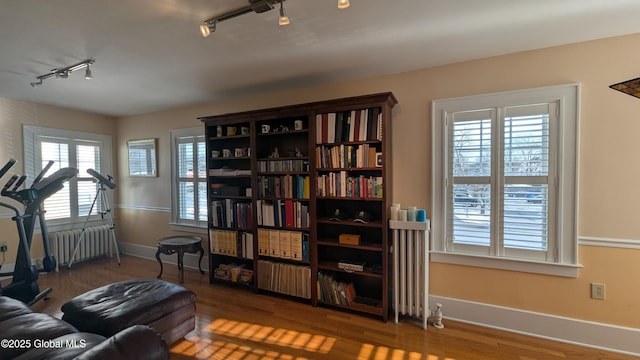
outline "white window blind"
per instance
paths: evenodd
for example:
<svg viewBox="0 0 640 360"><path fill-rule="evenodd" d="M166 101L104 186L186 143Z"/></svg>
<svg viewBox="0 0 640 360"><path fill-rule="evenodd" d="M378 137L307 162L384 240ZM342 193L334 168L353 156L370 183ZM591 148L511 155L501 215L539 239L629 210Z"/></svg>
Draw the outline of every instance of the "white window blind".
<svg viewBox="0 0 640 360"><path fill-rule="evenodd" d="M454 254L480 257L479 259L509 259L509 265L497 265L521 270L512 260L577 266L576 207L575 202L577 151L577 85L564 86L434 101L433 111L433 165L433 230L435 259L454 259L439 255ZM496 262L473 259L470 263L494 266ZM543 270L539 272L560 274L564 271ZM454 262L466 263L458 257Z"/></svg>
<svg viewBox="0 0 640 360"><path fill-rule="evenodd" d="M32 181L51 160L53 164L44 176L46 178L61 168L70 167L78 169L78 175L63 184L63 188L45 200L43 207L46 212L46 218L53 224L76 224L85 220L88 215L96 217L101 206L99 198L92 214L88 214L96 194L98 186L93 177L86 172L89 168L101 173L110 173L110 161L111 137L104 135L44 128L25 125L24 130L25 162L25 171Z"/></svg>
<svg viewBox="0 0 640 360"><path fill-rule="evenodd" d="M554 176L549 172L550 144L550 119L555 118L556 103L476 111L469 111L451 114L450 149L451 192L449 208L453 210L447 214L448 227L451 234L449 248L457 251L490 255L541 259L545 260L553 256L549 242L549 235L554 232L548 216L550 210L549 192Z"/></svg>
<svg viewBox="0 0 640 360"><path fill-rule="evenodd" d="M174 160L172 164L174 177L172 214L174 224L201 227L207 227L207 196L206 147L203 128L173 130L171 134L172 140L172 156Z"/></svg>

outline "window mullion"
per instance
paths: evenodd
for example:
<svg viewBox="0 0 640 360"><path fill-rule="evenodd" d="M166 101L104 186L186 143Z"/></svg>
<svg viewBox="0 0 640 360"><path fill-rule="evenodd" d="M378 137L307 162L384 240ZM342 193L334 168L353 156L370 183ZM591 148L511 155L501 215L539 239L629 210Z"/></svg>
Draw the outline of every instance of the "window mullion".
<svg viewBox="0 0 640 360"><path fill-rule="evenodd" d="M492 134L492 152L491 201L492 206L491 217L491 253L495 256L504 256L504 223L503 219L504 215L504 208L502 199L504 195L503 187L504 181L504 128L504 109L498 108L494 111Z"/></svg>
<svg viewBox="0 0 640 360"><path fill-rule="evenodd" d="M550 206L548 209L548 224L547 239L548 243L547 256L547 261L559 261L562 257L561 253L563 250L558 241L557 225L556 218L557 214L556 209L563 206L562 200L557 196L558 192L558 166L560 166L558 160L559 156L558 152L559 130L558 114L559 110L559 105L556 101L549 104L549 137L548 159L549 163L548 176L548 198L558 206Z"/></svg>
<svg viewBox="0 0 640 360"><path fill-rule="evenodd" d="M198 142L197 137L192 137L192 145L193 151L192 155L193 173L192 181L193 181L194 196L193 200L194 218L195 225L199 225L199 173L199 169L198 156L199 146Z"/></svg>

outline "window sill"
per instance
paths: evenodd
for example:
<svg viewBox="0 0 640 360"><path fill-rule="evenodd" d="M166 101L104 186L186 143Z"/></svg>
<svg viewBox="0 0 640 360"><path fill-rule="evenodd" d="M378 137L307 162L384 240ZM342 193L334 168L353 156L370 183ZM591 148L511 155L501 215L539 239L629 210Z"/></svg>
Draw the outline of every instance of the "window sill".
<svg viewBox="0 0 640 360"><path fill-rule="evenodd" d="M203 234L207 234L207 228L194 225L179 224L175 223L170 223L172 230L191 233Z"/></svg>
<svg viewBox="0 0 640 360"><path fill-rule="evenodd" d="M457 254L434 251L430 251L431 262L435 262L462 265L488 268L522 272L577 278L579 268L583 265L575 264L566 264L531 261L519 259L497 258L467 254Z"/></svg>

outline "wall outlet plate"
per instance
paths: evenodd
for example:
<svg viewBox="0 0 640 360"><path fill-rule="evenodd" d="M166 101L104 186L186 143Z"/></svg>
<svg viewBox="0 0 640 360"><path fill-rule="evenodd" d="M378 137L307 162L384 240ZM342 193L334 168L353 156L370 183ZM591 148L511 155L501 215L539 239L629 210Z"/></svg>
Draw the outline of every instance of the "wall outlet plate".
<svg viewBox="0 0 640 360"><path fill-rule="evenodd" d="M7 242L3 242L5 241L1 242L0 243L0 252L6 252L8 251L8 247Z"/></svg>
<svg viewBox="0 0 640 360"><path fill-rule="evenodd" d="M595 283L591 283L591 297L592 299L603 300L605 299L605 285L603 284Z"/></svg>

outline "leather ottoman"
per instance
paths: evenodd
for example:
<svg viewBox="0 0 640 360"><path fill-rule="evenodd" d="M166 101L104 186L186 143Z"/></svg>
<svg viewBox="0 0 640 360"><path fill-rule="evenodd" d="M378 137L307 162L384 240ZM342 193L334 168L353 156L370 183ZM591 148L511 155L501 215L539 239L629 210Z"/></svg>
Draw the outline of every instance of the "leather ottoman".
<svg viewBox="0 0 640 360"><path fill-rule="evenodd" d="M179 340L195 328L195 293L181 286L161 280L151 279L132 279L111 284L89 291L74 298L63 305L61 309L64 314L62 319L76 327L80 331L96 333L108 337L133 325L148 325L163 336L167 344L171 344Z"/></svg>

